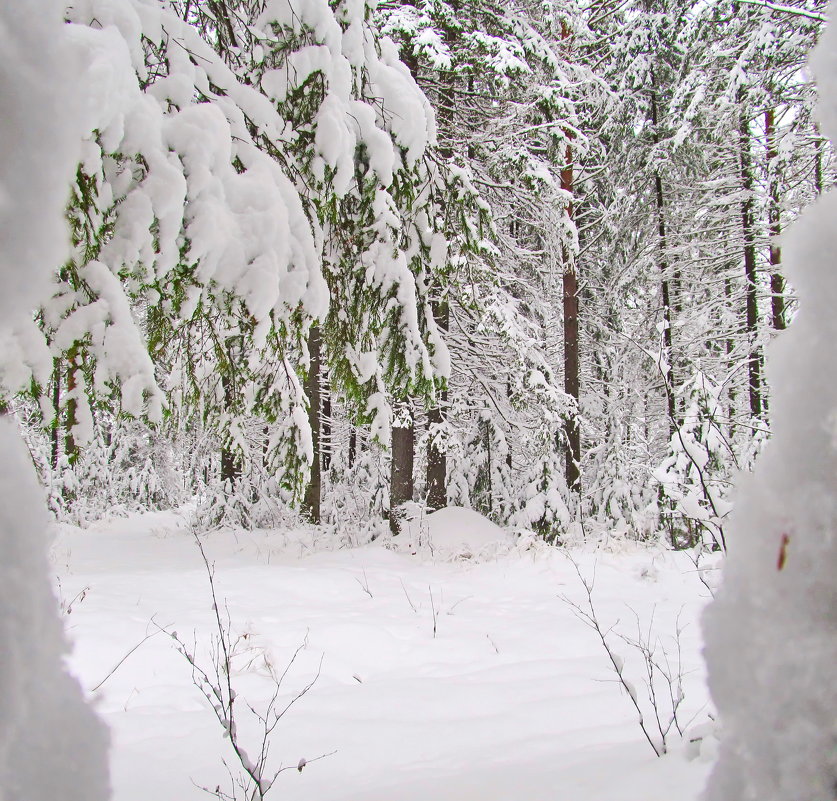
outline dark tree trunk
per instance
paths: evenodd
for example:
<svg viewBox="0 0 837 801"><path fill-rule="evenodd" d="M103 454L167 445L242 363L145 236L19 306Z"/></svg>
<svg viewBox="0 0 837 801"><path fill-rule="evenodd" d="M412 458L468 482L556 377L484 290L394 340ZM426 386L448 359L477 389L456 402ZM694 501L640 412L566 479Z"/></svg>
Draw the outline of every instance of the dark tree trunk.
<svg viewBox="0 0 837 801"><path fill-rule="evenodd" d="M73 430L78 423L78 400L74 397L69 397L66 406L64 453L72 465L78 460L79 452ZM67 353L67 395L72 393L78 388L78 369L79 347L78 343L73 343Z"/></svg>
<svg viewBox="0 0 837 801"><path fill-rule="evenodd" d="M321 401L320 382L321 360L321 333L319 327L315 325L310 330L308 342L309 358L310 358L308 375L306 381L306 392L309 402L309 424L312 432L313 454L309 481L303 501L303 509L311 522L319 525L321 518L321 457L320 453L321 443Z"/></svg>
<svg viewBox="0 0 837 801"><path fill-rule="evenodd" d="M427 466L426 470L427 502L429 509L435 510L445 507L447 503L447 466L446 451L438 447L431 435L428 444ZM438 395L439 405L428 410L428 429L444 423L448 397L447 389ZM449 327L449 308L447 302L443 301L433 302L433 313L437 324L442 331L447 332Z"/></svg>
<svg viewBox="0 0 837 801"><path fill-rule="evenodd" d="M322 404L321 427L321 452L322 472L327 473L330 468L332 452L332 412L331 393L327 373L323 370L324 379L321 385L321 398Z"/></svg>
<svg viewBox="0 0 837 801"><path fill-rule="evenodd" d="M669 273L667 235L665 216L665 204L662 177L659 170L655 170L654 178L655 184L655 198L658 234L658 254L657 259L661 280L661 290L663 309L663 349L668 372L664 377L667 409L670 431L672 435L680 423L677 418L676 395L676 384L673 350L673 310L672 294L679 295L679 275L670 282ZM655 147L659 144L659 114L657 96L656 74L652 68L650 75L652 86L650 95L653 139Z"/></svg>
<svg viewBox="0 0 837 801"><path fill-rule="evenodd" d="M351 425L348 448L348 464L349 468L353 467L356 461L357 447L357 432L355 426Z"/></svg>
<svg viewBox="0 0 837 801"><path fill-rule="evenodd" d="M740 98L742 110L739 121L739 146L742 190L744 194L741 206L744 252L746 291L746 330L749 346L748 369L748 382L751 416L760 417L762 413L761 393L760 360L757 348L758 310L757 305L756 258L754 227L753 179L751 159L749 123L744 111L746 102L744 98Z"/></svg>
<svg viewBox="0 0 837 801"><path fill-rule="evenodd" d="M227 443L221 446L221 481L225 484L235 485L241 477L241 464L234 451ZM227 409L235 409L235 381L228 372L223 372L221 380L224 398ZM232 369L230 364L227 369Z"/></svg>
<svg viewBox="0 0 837 801"><path fill-rule="evenodd" d="M52 423L50 431L51 457L51 462L53 469L57 469L60 456L60 443L59 430L61 387L61 362L60 358L55 358L54 362L52 394L52 399L55 418Z"/></svg>
<svg viewBox="0 0 837 801"><path fill-rule="evenodd" d="M414 454L414 427L411 422L407 427L392 427L392 451L390 497L390 529L394 535L400 534L403 511L399 509L403 504L413 500L414 483L413 478Z"/></svg>
<svg viewBox="0 0 837 801"><path fill-rule="evenodd" d="M734 437L735 431L735 421L737 416L736 403L737 395L734 382L730 382L728 393L729 406L728 410L729 428L729 434L730 438ZM729 307L732 308L733 286L733 280L728 276L724 281L724 293ZM727 364L731 364L735 345L733 337L729 334L726 339L726 346Z"/></svg>
<svg viewBox="0 0 837 801"><path fill-rule="evenodd" d="M563 297L564 380L564 392L575 401L575 410L566 418L564 432L567 446L565 472L567 486L572 492L579 493L581 488L580 479L581 446L578 413L580 395L579 366L580 355L579 340L579 307L578 280L575 263L568 253L565 253L562 281ZM567 144L565 156L565 165L561 172L561 188L572 195L574 187L573 154L572 146ZM567 208L567 214L571 220L574 212L572 201Z"/></svg>
<svg viewBox="0 0 837 801"><path fill-rule="evenodd" d="M765 114L765 126L767 146L769 197L769 219L770 233L771 295L772 326L776 330L784 330L786 326L785 313L785 285L781 270L781 250L777 241L781 233L781 222L779 188L775 123L773 109L766 109Z"/></svg>
<svg viewBox="0 0 837 801"><path fill-rule="evenodd" d="M817 196L821 195L823 187L823 138L818 138L815 145L816 152L815 161L814 183L815 191Z"/></svg>
<svg viewBox="0 0 837 801"><path fill-rule="evenodd" d="M581 443L579 421L578 417L580 396L579 365L580 358L579 335L579 309L578 278L574 258L566 251L563 255L564 266L562 280L563 304L564 376L564 392L575 401L575 408L572 414L567 417L564 427L567 448L566 452L565 475L567 486L571 492L580 493L581 487L580 475ZM565 163L560 174L561 188L572 196L574 192L574 157L572 145L573 134L568 129L564 131L568 141L565 153ZM569 47L571 31L563 21L561 37ZM571 221L574 217L574 207L572 201L567 205L567 215Z"/></svg>

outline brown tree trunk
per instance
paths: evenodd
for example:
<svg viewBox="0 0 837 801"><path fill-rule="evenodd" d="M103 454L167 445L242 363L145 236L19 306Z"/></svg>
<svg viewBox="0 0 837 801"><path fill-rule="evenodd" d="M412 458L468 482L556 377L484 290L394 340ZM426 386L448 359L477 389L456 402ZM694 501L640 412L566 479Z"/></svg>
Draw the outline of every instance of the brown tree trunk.
<svg viewBox="0 0 837 801"><path fill-rule="evenodd" d="M309 403L309 424L312 432L313 454L309 480L303 500L303 510L312 523L319 524L321 519L321 461L320 457L321 439L321 401L320 382L321 360L321 334L319 326L313 324L309 333L308 345L309 355L309 368L306 383L306 392Z"/></svg>
<svg viewBox="0 0 837 801"><path fill-rule="evenodd" d="M679 424L676 405L676 385L673 351L673 317L672 288L679 295L679 275L671 283L669 273L664 194L662 179L659 170L655 170L654 178L655 186L655 198L658 234L658 267L661 278L661 290L663 309L663 349L668 372L664 377L666 399L670 433L673 434ZM657 97L656 75L653 68L650 73L652 86L650 94L653 141L655 146L659 145L659 115Z"/></svg>
<svg viewBox="0 0 837 801"><path fill-rule="evenodd" d="M567 418L564 425L564 433L567 445L565 472L567 486L572 492L579 493L581 488L580 477L581 446L578 413L580 397L579 364L580 359L579 336L579 309L578 278L574 261L565 251L562 281L563 297L564 380L564 392L574 400L576 409ZM572 195L574 184L573 159L572 145L567 144L565 156L565 165L561 172L561 188ZM573 219L573 206L572 201L567 208L568 218Z"/></svg>
<svg viewBox="0 0 837 801"><path fill-rule="evenodd" d="M564 266L562 278L563 310L564 370L564 392L575 401L575 410L565 420L564 430L567 446L565 469L565 476L568 489L575 493L580 493L581 487L580 475L581 445L579 421L578 417L580 397L579 364L580 358L579 335L579 307L578 280L575 259L566 251L563 255ZM574 191L574 156L572 146L573 133L565 129L568 142L565 153L565 164L560 174L561 188L572 196ZM571 37L571 30L563 21L561 37L567 44ZM567 216L572 222L574 215L574 208L571 200L567 207Z"/></svg>
<svg viewBox="0 0 837 801"><path fill-rule="evenodd" d="M60 414L61 382L61 358L54 358L53 385L53 393L52 400L55 417L52 423L50 431L51 457L51 464L53 469L57 469L60 455L59 418Z"/></svg>
<svg viewBox="0 0 837 801"><path fill-rule="evenodd" d="M745 112L745 98L740 98L742 110L739 121L739 147L742 188L744 195L741 206L742 227L743 231L746 291L746 331L749 343L748 372L748 382L751 416L760 417L762 413L761 393L760 360L757 348L758 311L757 304L756 257L754 226L753 178L751 161L749 124Z"/></svg>
<svg viewBox="0 0 837 801"><path fill-rule="evenodd" d="M78 423L78 402L74 396L67 401L66 407L64 451L71 465L77 461L79 453L73 430ZM77 362L79 355L79 343L73 343L67 353L67 394L73 393L78 387L78 366Z"/></svg>
<svg viewBox="0 0 837 801"><path fill-rule="evenodd" d="M321 385L321 403L322 407L321 424L321 455L322 469L323 473L327 473L330 469L332 453L332 412L331 393L327 373L323 370L324 379Z"/></svg>
<svg viewBox="0 0 837 801"><path fill-rule="evenodd" d="M771 270L771 299L772 325L775 330L784 330L786 326L785 313L785 286L784 279L780 271L781 265L781 250L777 241L781 233L781 224L778 170L778 153L775 139L776 135L773 109L766 109L765 114L765 125L767 148L769 199L770 258Z"/></svg>
<svg viewBox="0 0 837 801"><path fill-rule="evenodd" d="M815 163L814 183L816 195L818 196L822 194L823 184L823 144L824 140L822 138L818 138L815 145L816 152Z"/></svg>
<svg viewBox="0 0 837 801"><path fill-rule="evenodd" d="M349 468L353 467L356 461L357 447L357 431L354 425L351 423L348 448L348 464Z"/></svg>
<svg viewBox="0 0 837 801"><path fill-rule="evenodd" d="M392 427L392 449L390 499L390 529L394 535L400 534L402 528L403 512L400 508L403 504L413 500L414 483L413 478L414 454L414 427L411 421L409 425L401 427Z"/></svg>
<svg viewBox="0 0 837 801"><path fill-rule="evenodd" d="M223 444L220 452L221 466L220 478L223 484L235 485L241 477L241 464L234 451L227 444ZM226 370L222 375L221 381L225 404L228 410L235 408L235 381ZM232 358L227 369L232 369Z"/></svg>
<svg viewBox="0 0 837 801"><path fill-rule="evenodd" d="M447 506L447 466L446 451L437 446L432 435L428 441L427 466L426 470L427 502L429 510L436 510ZM444 423L448 397L448 393L445 389L439 395L439 405L428 410L428 428L432 431L433 427ZM446 301L435 301L433 305L433 313L437 324L443 332L447 332L449 327L449 308Z"/></svg>

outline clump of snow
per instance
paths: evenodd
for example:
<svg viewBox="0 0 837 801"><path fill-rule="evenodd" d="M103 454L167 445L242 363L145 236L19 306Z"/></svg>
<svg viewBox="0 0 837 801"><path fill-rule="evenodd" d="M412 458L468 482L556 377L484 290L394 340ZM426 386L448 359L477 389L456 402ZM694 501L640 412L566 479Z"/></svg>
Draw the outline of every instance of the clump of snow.
<svg viewBox="0 0 837 801"><path fill-rule="evenodd" d="M68 82L57 78L68 66L63 62L68 58L65 37L58 34L54 12L58 4L50 2L24 6L5 2L0 11L0 95L4 100L0 121L4 154L0 162L0 268L3 284L0 300L0 325L7 324L14 315L28 314L48 293L49 267L60 264L66 255L70 235L60 214L68 198L71 163L77 155L78 143L66 136L66 128L58 122L68 120L74 94Z"/></svg>
<svg viewBox="0 0 837 801"><path fill-rule="evenodd" d="M445 558L467 558L494 553L511 543L510 538L506 532L490 520L474 510L460 507L446 507L428 514L419 513L412 516L407 522L403 535L407 546L414 551L428 551L434 556Z"/></svg>
<svg viewBox="0 0 837 801"><path fill-rule="evenodd" d="M800 219L787 238L787 275L799 293L799 313L789 330L777 339L768 356L768 373L773 392L771 407L774 435L753 476L742 479L728 538L729 551L723 584L706 617L707 657L711 690L724 724L720 757L705 794L709 801L756 799L763 801L824 801L837 797L837 683L833 679L837 655L837 462L837 374L833 367L833 345L837 338L837 278L833 255L837 247L837 193L833 189ZM837 28L832 22L811 59L820 89L822 130L837 143ZM831 2L831 19L837 15L837 3Z"/></svg>
<svg viewBox="0 0 837 801"><path fill-rule="evenodd" d="M33 466L11 420L0 420L0 683L3 695L0 717L0 796L6 801L94 801L108 797L107 734L84 701L80 688L61 663L68 649L48 579L45 502L34 475ZM69 50L59 2L0 4L0 95L3 99L0 129L3 152L0 158L0 327L25 323L47 290L49 274L67 258L69 237L63 214L78 153L80 136L70 111L74 106L73 76L77 71Z"/></svg>
<svg viewBox="0 0 837 801"><path fill-rule="evenodd" d="M6 801L91 801L108 798L107 737L104 727L84 701L80 687L62 665L62 655L69 651L48 579L47 546L47 517L43 494L37 483L31 463L12 420L0 420L0 541L0 641L3 647L0 662L0 685L3 689L2 713L0 717L0 796Z"/></svg>

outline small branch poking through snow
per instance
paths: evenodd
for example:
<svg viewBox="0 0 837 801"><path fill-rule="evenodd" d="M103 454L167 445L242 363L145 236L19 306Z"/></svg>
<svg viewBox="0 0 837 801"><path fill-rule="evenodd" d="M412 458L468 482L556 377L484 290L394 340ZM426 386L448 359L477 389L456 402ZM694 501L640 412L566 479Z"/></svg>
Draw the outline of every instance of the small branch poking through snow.
<svg viewBox="0 0 837 801"><path fill-rule="evenodd" d="M143 645L146 641L160 633L163 629L157 626L157 630L146 634L146 636L130 649L114 666L95 686L91 688L90 692L94 693L100 689L104 684L131 655Z"/></svg>
<svg viewBox="0 0 837 801"><path fill-rule="evenodd" d="M433 627L433 636L435 640L437 631L437 614L431 586L429 584L428 589L430 597L431 607L432 611Z"/></svg>
<svg viewBox="0 0 837 801"><path fill-rule="evenodd" d="M361 587L370 598L374 598L368 586L368 580L365 569L363 571L363 581L356 577L355 580L359 583Z"/></svg>
<svg viewBox="0 0 837 801"><path fill-rule="evenodd" d="M411 599L404 584L403 579L400 579L400 582L406 598L407 598L408 602L414 613L417 613L418 611Z"/></svg>
<svg viewBox="0 0 837 801"><path fill-rule="evenodd" d="M301 652L308 644L308 634L294 652L282 673L278 675L266 655L262 655L273 683L272 696L261 712L243 698L239 703L232 679L235 668L233 661L253 647L247 644L249 633L233 638L229 607L224 603L225 615L221 615L214 579L214 566L209 561L197 531L193 528L193 535L203 561L209 585L216 631L209 644L211 667L206 669L197 658L197 642L190 647L176 632L157 627L172 639L178 651L191 666L193 683L209 703L231 746L242 772L237 777L224 761L230 776L231 788L229 792L221 789L220 784L214 789L201 787L208 793L223 801L262 801L274 785L280 773L293 768L300 770L306 765L337 752L333 752L310 759L301 758L295 765L269 769L269 756L271 735L283 717L314 685L320 677L323 660L321 655L315 676L286 702L280 700L282 683ZM239 731L242 703L252 718L260 722L261 736L254 746L245 746ZM246 667L253 664L252 658Z"/></svg>
<svg viewBox="0 0 837 801"><path fill-rule="evenodd" d="M642 632L637 615L637 639L632 639L616 633L624 642L641 654L645 671L644 680L648 703L641 701L635 685L626 677L623 657L614 650L608 638L612 629L604 630L599 621L593 600L594 579L585 578L575 560L569 558L585 590L587 603L583 606L563 595L561 599L571 608L576 617L597 634L620 684L628 696L638 716L638 723L645 738L658 757L668 752L668 736L674 726L682 737L685 727L680 725L679 710L684 698L680 637L683 630L678 616L675 639L676 643L676 660L672 666L667 652L663 648L663 659L657 657L659 641L653 636L653 614L646 633ZM664 684L667 688L667 700L662 699L658 691ZM643 706L647 708L649 715L645 714Z"/></svg>

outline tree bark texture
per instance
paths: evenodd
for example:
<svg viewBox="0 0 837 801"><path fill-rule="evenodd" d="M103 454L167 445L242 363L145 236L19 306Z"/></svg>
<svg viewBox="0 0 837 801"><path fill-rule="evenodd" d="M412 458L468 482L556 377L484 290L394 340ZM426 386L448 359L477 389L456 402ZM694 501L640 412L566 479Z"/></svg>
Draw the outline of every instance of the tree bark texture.
<svg viewBox="0 0 837 801"><path fill-rule="evenodd" d="M323 378L320 385L322 413L321 414L321 444L320 448L321 454L322 472L327 473L330 469L332 453L332 413L331 394L327 371L322 370Z"/></svg>
<svg viewBox="0 0 837 801"><path fill-rule="evenodd" d="M658 251L657 260L661 281L661 290L663 310L663 349L668 371L664 378L667 409L670 432L672 435L680 423L677 418L676 395L676 381L673 351L673 314L672 289L669 272L666 223L665 218L665 205L662 176L657 168L654 175L655 187L655 196L658 236ZM650 95L653 139L655 147L659 144L659 114L657 96L656 74L652 68L650 75L652 86ZM678 287L674 286L675 294Z"/></svg>
<svg viewBox="0 0 837 801"><path fill-rule="evenodd" d="M390 496L390 529L394 535L400 534L402 528L403 510L399 509L403 504L413 500L414 484L413 478L414 456L414 427L412 423L404 427L392 427L392 450Z"/></svg>
<svg viewBox="0 0 837 801"><path fill-rule="evenodd" d="M59 414L61 394L61 358L54 358L54 365L52 387L52 400L55 417L50 428L51 464L53 469L57 469L60 455L59 418Z"/></svg>
<svg viewBox="0 0 837 801"><path fill-rule="evenodd" d="M309 358L309 368L305 386L309 404L308 417L312 435L313 453L309 480L303 500L303 510L312 523L319 524L321 519L321 491L322 487L321 464L321 394L320 383L321 361L321 334L319 326L313 325L310 330L308 342Z"/></svg>
<svg viewBox="0 0 837 801"><path fill-rule="evenodd" d="M74 429L78 422L77 412L78 402L72 394L78 387L78 371L79 345L75 341L67 352L67 394L72 396L68 399L66 406L64 452L71 464L78 460L79 450L75 438Z"/></svg>
<svg viewBox="0 0 837 801"><path fill-rule="evenodd" d="M562 278L563 311L564 367L564 391L575 401L575 408L565 421L564 430L567 446L565 468L566 487L572 492L580 494L581 486L580 476L581 444L579 421L578 417L580 397L579 364L580 360L579 333L579 309L578 278L574 259L566 250L563 256L564 266ZM567 129L563 132L567 138L564 166L560 174L561 188L571 196L574 192L574 155L572 146L573 132ZM571 37L571 31L563 20L561 38L567 43ZM567 207L567 215L572 222L574 216L574 206L571 200Z"/></svg>
<svg viewBox="0 0 837 801"><path fill-rule="evenodd" d="M437 445L432 434L434 426L439 426L444 422L447 407L448 393L445 389L439 395L439 404L428 410L428 424L431 434L428 440L428 448L426 474L427 502L429 510L436 510L447 506L447 464L446 451ZM437 324L442 331L447 332L449 327L449 308L446 301L438 301L433 303L433 313Z"/></svg>
<svg viewBox="0 0 837 801"><path fill-rule="evenodd" d="M565 253L562 279L563 299L564 378L564 392L575 401L575 409L566 419L564 429L567 447L565 469L565 476L568 489L576 493L580 492L580 478L581 444L578 411L580 396L579 366L580 358L579 335L579 309L578 278L574 261ZM572 195L574 186L573 153L572 147L569 143L566 148L565 165L561 172L561 188ZM573 219L573 205L571 201L567 208L568 218Z"/></svg>
<svg viewBox="0 0 837 801"><path fill-rule="evenodd" d="M754 228L753 176L750 146L749 120L742 110L739 122L739 145L741 176L743 195L741 210L744 250L746 293L746 329L749 345L748 368L748 384L751 416L760 417L762 413L761 392L761 368L757 345L758 316L756 270L756 254ZM744 109L746 100L742 98L741 104Z"/></svg>
<svg viewBox="0 0 837 801"><path fill-rule="evenodd" d="M778 153L776 143L776 134L773 108L765 110L765 127L767 146L767 156L769 195L769 231L770 235L771 295L772 326L776 330L784 330L786 326L785 313L785 283L781 271L781 251L778 241L781 231L781 223L778 169Z"/></svg>

